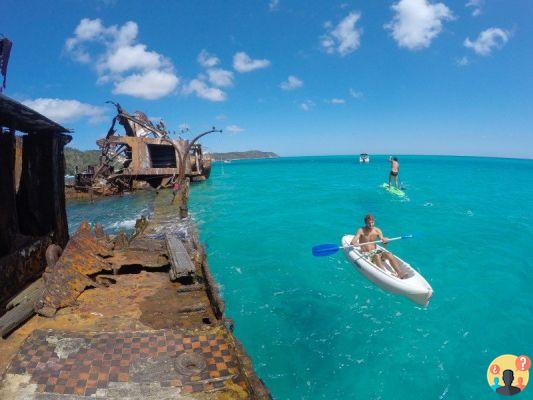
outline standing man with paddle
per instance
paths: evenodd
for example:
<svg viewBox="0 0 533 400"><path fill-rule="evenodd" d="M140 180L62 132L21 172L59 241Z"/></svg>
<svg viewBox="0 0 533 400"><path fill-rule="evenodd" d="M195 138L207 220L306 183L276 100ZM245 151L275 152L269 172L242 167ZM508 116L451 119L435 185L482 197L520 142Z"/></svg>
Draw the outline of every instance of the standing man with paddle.
<svg viewBox="0 0 533 400"><path fill-rule="evenodd" d="M361 246L361 253L380 268L386 270L384 263L387 259L399 278L403 278L403 274L399 267L398 261L396 259L391 253L377 248L375 243L368 243L369 242L373 242L379 239L385 246L388 243L389 239L383 236L382 232L379 228L375 227L375 219L373 215L367 214L364 219L365 223L365 226L358 229L350 244L352 245L356 245L360 243L365 243L367 244Z"/></svg>
<svg viewBox="0 0 533 400"><path fill-rule="evenodd" d="M395 157L389 157L389 161L391 164L391 170L389 174L388 184L389 186L389 191L391 187L391 179L394 179L396 188L399 189L398 181L399 169L400 166L397 158Z"/></svg>

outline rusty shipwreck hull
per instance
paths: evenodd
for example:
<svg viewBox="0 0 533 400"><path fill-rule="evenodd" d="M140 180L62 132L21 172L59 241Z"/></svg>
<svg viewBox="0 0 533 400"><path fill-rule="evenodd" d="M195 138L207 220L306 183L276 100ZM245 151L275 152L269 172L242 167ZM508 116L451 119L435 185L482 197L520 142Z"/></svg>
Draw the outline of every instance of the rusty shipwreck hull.
<svg viewBox="0 0 533 400"><path fill-rule="evenodd" d="M209 178L211 167L211 159L209 155L203 154L202 146L194 140L172 139L162 120L156 125L148 119L144 113L138 111L131 115L116 103L117 113L105 138L99 139L97 143L101 151L99 165L89 166L87 170L76 174L74 188L79 191L89 191L103 195L113 194L142 188L150 186L154 188L169 187L173 185L179 177L183 176L192 181L201 181ZM125 129L122 135L116 133L115 126L117 122Z"/></svg>
<svg viewBox="0 0 533 400"><path fill-rule="evenodd" d="M179 398L185 394L195 399L270 399L270 394L255 373L250 359L239 342L233 335L233 322L224 316L225 306L209 268L205 251L192 219L180 217L179 207L173 203L171 190L163 190L156 196L152 218L138 220L134 234L130 238L122 233L114 237L107 236L100 226L83 223L73 235L62 252L49 250L47 268L42 278L12 301L10 311L13 315L21 311L29 312L28 320L0 341L0 371L3 375L0 384L0 399L14 399L23 393L35 398L72 394L78 399L97 397L112 399L129 398ZM5 316L0 319L0 333L4 327Z"/></svg>
<svg viewBox="0 0 533 400"><path fill-rule="evenodd" d="M64 246L68 239L67 217L65 209L63 148L71 140L70 131L26 106L0 93L0 188L0 297L0 314L9 299L30 282L41 275L45 267L44 258L46 248L53 243Z"/></svg>

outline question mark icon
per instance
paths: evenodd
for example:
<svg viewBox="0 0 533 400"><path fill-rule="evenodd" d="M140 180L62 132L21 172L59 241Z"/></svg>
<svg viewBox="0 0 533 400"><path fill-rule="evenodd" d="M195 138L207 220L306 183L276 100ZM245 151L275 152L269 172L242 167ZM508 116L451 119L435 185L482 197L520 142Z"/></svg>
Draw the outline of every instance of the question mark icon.
<svg viewBox="0 0 533 400"><path fill-rule="evenodd" d="M529 369L531 365L531 361L528 357L524 355L521 355L517 357L515 363L517 370L521 371L525 371Z"/></svg>

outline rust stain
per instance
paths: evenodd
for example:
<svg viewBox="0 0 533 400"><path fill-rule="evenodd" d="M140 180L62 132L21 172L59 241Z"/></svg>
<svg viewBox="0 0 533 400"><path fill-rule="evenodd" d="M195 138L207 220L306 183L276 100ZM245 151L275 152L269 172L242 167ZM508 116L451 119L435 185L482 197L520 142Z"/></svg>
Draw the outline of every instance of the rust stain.
<svg viewBox="0 0 533 400"><path fill-rule="evenodd" d="M112 269L111 265L103 258L112 254L110 250L97 242L96 238L91 232L90 224L83 222L76 233L72 236L59 259L55 264L47 266L43 276L45 288L40 298L35 305L35 312L45 316L53 316L58 309L74 304L79 295L88 287L96 287L100 285L87 276L103 271Z"/></svg>

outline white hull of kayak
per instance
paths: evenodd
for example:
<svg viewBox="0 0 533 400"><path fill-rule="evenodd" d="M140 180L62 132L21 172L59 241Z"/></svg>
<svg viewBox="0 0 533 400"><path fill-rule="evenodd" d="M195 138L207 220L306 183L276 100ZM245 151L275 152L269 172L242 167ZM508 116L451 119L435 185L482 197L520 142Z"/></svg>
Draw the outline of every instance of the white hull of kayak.
<svg viewBox="0 0 533 400"><path fill-rule="evenodd" d="M407 263L396 256L394 257L399 261L400 269L408 275L403 279L398 278L393 272L393 268L389 266L389 270L385 271L363 256L357 247L348 247L354 235L344 235L341 242L346 257L356 268L361 273L376 285L383 289L392 293L402 295L422 306L427 307L433 294L433 289L423 277ZM376 247L385 250L380 245Z"/></svg>

